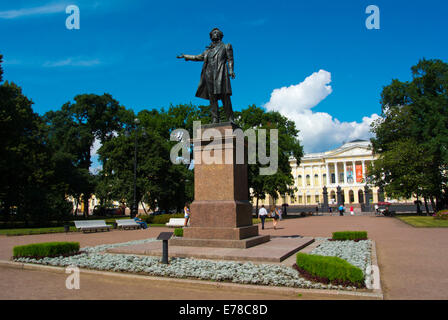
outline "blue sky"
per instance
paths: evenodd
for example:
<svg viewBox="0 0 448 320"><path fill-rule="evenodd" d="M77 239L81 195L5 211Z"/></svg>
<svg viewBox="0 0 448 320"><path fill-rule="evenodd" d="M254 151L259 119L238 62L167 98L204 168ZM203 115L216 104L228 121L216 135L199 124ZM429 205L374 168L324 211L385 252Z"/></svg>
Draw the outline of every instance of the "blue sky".
<svg viewBox="0 0 448 320"><path fill-rule="evenodd" d="M420 58L437 58L448 62L448 44L446 40L448 6L446 1L438 0L414 1L345 0L333 1L245 1L130 1L120 0L98 1L77 0L61 1L2 1L0 5L0 53L4 55L4 79L14 81L22 87L25 94L35 102L34 108L39 114L58 109L79 93L109 93L123 105L136 111L184 103L204 104L208 102L194 97L201 70L201 63L176 59L176 54L200 54L209 42L208 34L212 28L219 27L224 33L224 42L231 43L234 49L236 79L232 80L234 109L239 110L253 104L275 110L271 94L273 90L294 85L301 95L294 95L294 87L280 100L286 104L278 110L296 121L307 152L321 152L355 138L368 138L368 125L381 111L379 101L382 87L390 83L391 79L410 80L410 66L416 64ZM65 26L65 6L76 4L81 12L80 30L68 30ZM369 30L365 27L366 7L372 4L380 8L380 30ZM307 104L303 98L317 93L316 99Z"/></svg>

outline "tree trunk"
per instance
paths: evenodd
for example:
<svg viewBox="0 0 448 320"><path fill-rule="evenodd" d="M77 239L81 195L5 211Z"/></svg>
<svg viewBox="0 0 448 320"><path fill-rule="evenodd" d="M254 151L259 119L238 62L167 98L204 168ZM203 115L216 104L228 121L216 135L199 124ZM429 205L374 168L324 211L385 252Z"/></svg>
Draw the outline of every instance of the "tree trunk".
<svg viewBox="0 0 448 320"><path fill-rule="evenodd" d="M75 205L76 203L75 209L75 211L74 214L76 218L78 215L78 208L80 200L80 198L78 195L75 199Z"/></svg>
<svg viewBox="0 0 448 320"><path fill-rule="evenodd" d="M259 203L259 199L257 196L256 205L256 209L255 213L258 218L258 211Z"/></svg>
<svg viewBox="0 0 448 320"><path fill-rule="evenodd" d="M429 208L428 205L427 199L425 196L424 199L425 206L426 212L428 217L430 214Z"/></svg>
<svg viewBox="0 0 448 320"><path fill-rule="evenodd" d="M140 201L142 205L142 207L145 213L145 215L149 215L148 214L144 205L143 201Z"/></svg>
<svg viewBox="0 0 448 320"><path fill-rule="evenodd" d="M430 199L432 207L433 213L437 212L437 207L434 201L434 199L431 195Z"/></svg>
<svg viewBox="0 0 448 320"><path fill-rule="evenodd" d="M422 215L422 214L420 206L420 202L418 194L416 196L417 199L415 203L416 203L417 209L417 213L418 215Z"/></svg>

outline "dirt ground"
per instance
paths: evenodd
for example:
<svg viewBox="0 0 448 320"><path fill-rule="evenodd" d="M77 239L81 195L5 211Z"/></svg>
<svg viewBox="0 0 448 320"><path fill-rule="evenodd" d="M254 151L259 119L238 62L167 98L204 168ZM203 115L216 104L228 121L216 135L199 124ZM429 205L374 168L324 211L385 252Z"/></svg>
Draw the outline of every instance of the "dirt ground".
<svg viewBox="0 0 448 320"><path fill-rule="evenodd" d="M366 230L370 239L376 240L378 261L381 274L381 282L385 299L448 299L448 249L448 229L438 228L425 229L412 227L394 218L367 216L318 216L280 221L277 230L273 230L272 223L267 223L265 230L260 230L260 234L281 235L298 235L320 237L330 237L332 232L350 230ZM0 267L0 299L164 299L220 300L243 299L253 300L274 299L342 299L348 297L303 293L300 297L296 295L274 295L250 290L237 290L226 288L197 288L193 285L170 284L169 286L148 280L132 280L98 275L82 274L80 290L69 290L64 286L67 275L53 272L15 269ZM79 241L82 247L101 244L116 243L155 237L161 232L170 230L166 228L152 228L145 230L114 231L94 233L67 233L10 237L0 236L0 260L7 260L11 258L13 245L52 241Z"/></svg>

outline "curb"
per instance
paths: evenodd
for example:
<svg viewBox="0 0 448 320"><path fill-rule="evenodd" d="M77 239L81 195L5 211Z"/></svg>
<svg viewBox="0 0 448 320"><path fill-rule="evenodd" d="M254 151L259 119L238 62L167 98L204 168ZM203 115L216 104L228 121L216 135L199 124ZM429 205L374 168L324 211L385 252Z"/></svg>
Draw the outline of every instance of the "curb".
<svg viewBox="0 0 448 320"><path fill-rule="evenodd" d="M380 298L384 301L384 297L381 285L380 271L379 270L377 255L376 250L376 242L372 240L371 241L373 242L371 256L372 273L374 281L373 285L377 287L379 289L373 289L373 293L375 293L382 297Z"/></svg>
<svg viewBox="0 0 448 320"><path fill-rule="evenodd" d="M179 285L189 286L194 285L195 288L201 287L208 288L223 288L240 291L243 289L249 290L251 292L260 292L269 294L273 293L287 295L296 295L305 293L352 297L360 297L378 299L383 299L383 295L376 292L357 292L336 290L314 289L295 288L240 284L221 282L214 282L203 280L196 280L158 277L144 275L130 274L118 272L100 271L80 268L80 273L86 274L125 278L127 279L144 280L158 282L165 285L171 283ZM10 261L0 260L0 267L6 267L25 270L33 270L60 273L66 273L65 268L63 267L47 266L35 264L21 263Z"/></svg>

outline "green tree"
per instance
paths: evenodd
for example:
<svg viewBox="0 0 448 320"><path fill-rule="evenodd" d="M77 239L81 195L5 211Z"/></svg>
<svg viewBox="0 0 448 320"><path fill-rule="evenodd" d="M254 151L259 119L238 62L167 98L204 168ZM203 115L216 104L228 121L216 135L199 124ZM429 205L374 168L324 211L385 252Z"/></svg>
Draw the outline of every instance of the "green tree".
<svg viewBox="0 0 448 320"><path fill-rule="evenodd" d="M134 149L137 142L136 202L146 202L153 210L157 207L165 210L176 209L180 211L185 202L192 199L192 185L193 173L185 166L172 164L170 158L170 151L175 142L170 141L170 131L176 127L176 121L180 121L179 114L193 109L187 106L180 106L177 111L173 106L168 112L153 110L144 110L139 113L138 118L141 124L129 131L123 129L114 137L100 148L99 153L103 167L99 189L102 194L108 194L109 198L119 199L130 207L133 203L134 163ZM184 120L189 118L184 116Z"/></svg>
<svg viewBox="0 0 448 320"><path fill-rule="evenodd" d="M299 164L303 154L303 148L300 144L298 137L299 132L296 128L294 122L288 119L277 112L267 112L263 109L253 105L239 112L235 112L235 118L237 123L243 130L252 129L259 133L258 129L267 129L267 152L269 152L270 138L269 129L278 129L278 171L272 175L259 175L261 165L257 156L257 163L248 165L248 180L249 186L252 190L252 196L257 198L256 205L258 211L258 199L264 199L266 194L270 195L273 199L278 199L279 195L284 195L286 194L293 195L295 190L292 186L295 183L291 172L290 157L294 157Z"/></svg>
<svg viewBox="0 0 448 320"><path fill-rule="evenodd" d="M372 142L373 150L379 157L370 169L370 175L372 183L378 186L382 186L386 192L392 196L402 196L409 197L413 195L424 198L425 202L431 201L433 209L439 209L448 206L447 194L448 170L448 65L440 60L423 60L411 68L413 77L412 81L404 82L394 79L391 84L383 89L382 96L382 118L372 124L372 132L376 134Z"/></svg>
<svg viewBox="0 0 448 320"><path fill-rule="evenodd" d="M44 224L51 220L62 220L71 212L71 204L65 200L64 184L56 173L56 164L53 157L53 151L48 143L48 129L39 115L33 112L32 107L33 102L22 94L21 88L13 83L6 82L0 86L0 134L2 138L0 149L0 204L4 219L10 219L14 212L14 218L23 221Z"/></svg>
<svg viewBox="0 0 448 320"><path fill-rule="evenodd" d="M3 57L0 53L0 84L3 80L3 70L1 65L3 61Z"/></svg>
<svg viewBox="0 0 448 320"><path fill-rule="evenodd" d="M62 106L60 110L47 112L45 117L50 128L51 143L57 150L62 163L65 163L67 170L65 176L70 187L68 192L79 200L81 196L84 203L84 215L87 216L89 208L88 200L95 190L97 180L89 170L92 164L91 155L92 147L96 139L102 144L111 140L116 132L121 129L126 118L129 112L108 94L99 95L91 94L76 95L74 103L68 102Z"/></svg>

